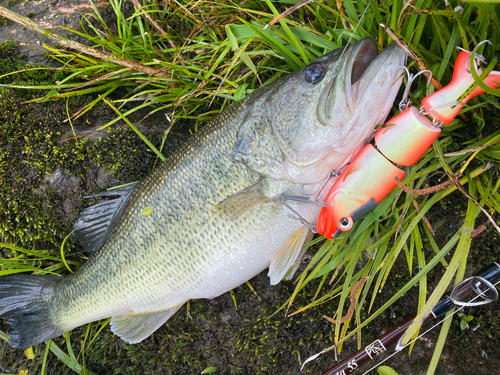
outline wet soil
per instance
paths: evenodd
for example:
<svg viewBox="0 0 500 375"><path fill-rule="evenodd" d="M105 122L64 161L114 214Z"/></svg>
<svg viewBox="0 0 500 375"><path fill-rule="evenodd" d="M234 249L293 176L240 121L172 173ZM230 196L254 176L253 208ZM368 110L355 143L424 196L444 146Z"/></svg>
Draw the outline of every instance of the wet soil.
<svg viewBox="0 0 500 375"><path fill-rule="evenodd" d="M321 316L330 315L337 308L334 301L289 318L281 311L273 315L287 300L294 288L293 282L283 282L276 286L270 286L265 272L249 281L259 296L254 294L244 285L213 300L191 301L189 311L184 307L164 326L142 343L130 345L124 343L105 328L84 356L89 369L98 374L198 374L209 366L216 367L216 374L301 374L300 365L307 358L334 343L332 326ZM469 329L461 330L459 318L455 315L436 373L444 375L495 374L500 372L500 303L466 309L466 314L473 316ZM147 157L143 153L126 160L125 166L134 165L133 169L119 168L113 174L96 165L82 171L82 175L73 180L68 171L55 170L42 181L56 189L70 191L64 197L67 203L58 205L61 216L71 216L83 206L81 197L96 190L141 178L155 163L154 157ZM85 1L46 0L39 2L26 2L10 6L13 10L29 15L39 23L47 23L77 27L80 15L90 9ZM429 214L428 218L436 231L436 241L441 247L462 223L467 202L465 197L456 191ZM400 374L425 374L438 336L438 327L417 342L411 354L404 350L389 359L383 364L392 367ZM362 332L362 344L366 344L416 312L418 291L415 287L366 328ZM35 360L28 360L22 350L13 349L2 341L0 345L0 372L15 374L24 368L31 374L39 374L45 345L35 346ZM490 228L473 241L467 268L467 276L500 257L497 232ZM37 34L16 25L0 25L0 41L7 38L15 40L31 62L42 62L44 51L35 41L43 39ZM385 302L410 279L405 259L401 255L386 285L377 298L373 311ZM74 124L76 132L95 143L99 136L106 137L108 133L96 134L95 129L115 116L109 111L101 107L83 121ZM334 352L329 352L305 367L305 373L320 374L335 363ZM151 124L142 128L156 145L160 143L162 131L169 125L159 118L150 118ZM72 371L49 352L47 368L49 374L66 374ZM299 294L294 306L298 308L310 302L316 290L317 282L313 282ZM72 333L73 350L78 353L86 332L82 327ZM445 270L438 265L429 276L429 295ZM344 359L357 349L356 338L347 341L339 358ZM179 137L167 146L174 148L185 132L181 128L173 130ZM66 344L61 337L54 342L65 350ZM370 363L355 373L362 374L375 364ZM107 4L103 2L99 4L103 12L110 12ZM129 147L145 149L140 141ZM390 348L379 360L385 359L393 352ZM430 259L433 254L429 246L425 258ZM0 323L0 329L6 331L5 323ZM33 111L40 111L40 106L33 106ZM362 321L366 316L366 311L361 311ZM93 327L91 334L95 334L99 327Z"/></svg>
<svg viewBox="0 0 500 375"><path fill-rule="evenodd" d="M69 28L75 30L79 30L81 17L89 14L93 11L88 0L43 0L39 1L5 0L1 0L0 5L6 7L15 12L31 19L43 27L76 41L82 42L79 36L64 29ZM44 58L47 50L43 48L43 43L54 47L54 42L50 39L42 36L38 33L27 28L19 24L3 19L0 23L0 41L10 40L14 40L18 43L20 50L26 57L28 63L37 63L52 64L52 61ZM93 1L96 7L107 20L111 17L112 12L107 1L103 0Z"/></svg>

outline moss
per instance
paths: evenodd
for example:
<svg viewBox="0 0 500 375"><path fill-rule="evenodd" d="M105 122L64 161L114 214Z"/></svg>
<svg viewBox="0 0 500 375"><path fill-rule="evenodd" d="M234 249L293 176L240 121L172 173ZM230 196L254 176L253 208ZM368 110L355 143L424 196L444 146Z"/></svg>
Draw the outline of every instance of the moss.
<svg viewBox="0 0 500 375"><path fill-rule="evenodd" d="M5 4L8 7L12 7L22 3L25 0L7 0Z"/></svg>
<svg viewBox="0 0 500 375"><path fill-rule="evenodd" d="M107 186L99 186L99 181L94 176L99 175L99 170L116 174L115 183L121 181L128 182L142 178L147 165L152 165L155 157L136 135L129 130L120 128L104 132L97 140L89 140L82 128L91 127L83 120L74 124L81 128L82 133L78 141L73 140L69 122L64 122L66 115L65 103L59 102L25 104L26 94L4 89L0 93L0 186L0 199L4 204L0 213L0 241L13 242L27 247L53 245L58 247L71 228L81 204L81 191L96 191ZM22 59L14 42L5 42L0 47L0 67L2 73L23 68ZM51 82L60 78L59 72L42 70L22 73L20 79L25 83L29 80L36 84ZM73 108L79 108L93 98L72 98L69 104Z"/></svg>
<svg viewBox="0 0 500 375"><path fill-rule="evenodd" d="M2 65L0 69L3 71L8 72L10 71L7 64L12 64L12 63L16 64L23 60L23 55L19 51L16 43L12 41L8 40L0 44L0 58L2 61Z"/></svg>
<svg viewBox="0 0 500 375"><path fill-rule="evenodd" d="M0 78L0 84L16 85L21 86L43 86L52 84L63 79L67 75L64 71L53 68L30 64L25 66L24 61L24 56L20 53L17 44L8 40L0 45L0 77L8 73L15 72L19 72ZM40 90L24 89L16 91L25 96L36 94L40 95Z"/></svg>
<svg viewBox="0 0 500 375"><path fill-rule="evenodd" d="M109 136L93 141L86 139L77 142L69 138L70 134L65 135L64 106L58 103L27 105L22 103L22 99L15 95L3 93L0 97L0 121L3 125L0 130L0 198L5 204L0 214L0 236L5 241L15 241L26 246L38 241L58 246L70 230L70 222L75 218L72 214L69 221L62 217L67 209L62 206L69 193L67 183L82 184L96 168L101 167L109 171L115 171L127 164L127 171L124 175L133 176L143 168L142 162L151 163L155 157L142 147L136 136L129 131L118 129L109 132ZM134 156L137 152L140 163Z"/></svg>
<svg viewBox="0 0 500 375"><path fill-rule="evenodd" d="M0 16L0 26L6 26L11 24L13 22L8 19L2 16Z"/></svg>

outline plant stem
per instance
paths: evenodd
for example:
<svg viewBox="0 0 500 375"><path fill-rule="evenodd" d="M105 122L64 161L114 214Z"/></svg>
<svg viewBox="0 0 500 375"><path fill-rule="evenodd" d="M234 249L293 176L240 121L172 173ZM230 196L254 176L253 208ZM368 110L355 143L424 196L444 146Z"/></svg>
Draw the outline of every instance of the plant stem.
<svg viewBox="0 0 500 375"><path fill-rule="evenodd" d="M0 7L0 15L12 21L20 24L36 32L45 37L56 41L61 45L67 48L70 48L94 57L106 61L112 62L146 74L150 76L156 76L160 77L164 75L162 71L139 63L121 59L114 55L99 51L95 49L69 39L45 28L28 18L24 17L1 6Z"/></svg>
<svg viewBox="0 0 500 375"><path fill-rule="evenodd" d="M161 35L165 35L167 34L165 30L145 11L142 14ZM142 7L138 0L131 0L135 7L138 11L141 10ZM177 48L174 42L169 39L167 39L168 44L173 48Z"/></svg>

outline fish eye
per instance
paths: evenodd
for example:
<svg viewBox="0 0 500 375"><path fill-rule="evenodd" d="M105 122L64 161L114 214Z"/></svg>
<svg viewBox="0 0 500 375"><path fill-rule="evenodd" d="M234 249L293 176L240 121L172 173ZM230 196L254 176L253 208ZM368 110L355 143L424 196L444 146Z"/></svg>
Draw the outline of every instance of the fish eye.
<svg viewBox="0 0 500 375"><path fill-rule="evenodd" d="M315 84L320 81L323 77L325 73L325 67L321 64L317 63L314 63L308 66L307 66L304 72L304 78L306 82L313 84Z"/></svg>

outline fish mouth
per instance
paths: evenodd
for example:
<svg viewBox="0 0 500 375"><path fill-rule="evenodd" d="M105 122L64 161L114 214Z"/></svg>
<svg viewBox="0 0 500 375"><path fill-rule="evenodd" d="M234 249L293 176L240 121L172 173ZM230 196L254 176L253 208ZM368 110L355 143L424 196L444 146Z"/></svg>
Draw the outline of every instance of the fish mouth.
<svg viewBox="0 0 500 375"><path fill-rule="evenodd" d="M407 56L403 49L399 47L396 43L392 43L373 59L368 65L364 66L361 75L358 76L356 72L361 69L354 66L352 71L355 72L352 76L357 78L351 81L351 95L347 95L352 99L352 106L360 98L368 96L366 91L372 90L392 88L401 77L406 61ZM372 41L375 49L377 48L376 43Z"/></svg>
<svg viewBox="0 0 500 375"><path fill-rule="evenodd" d="M325 125L340 124L348 122L353 116L358 106L358 98L362 98L370 89L379 89L372 82L374 77L382 75L388 75L396 70L400 70L405 63L406 56L403 50L393 43L379 54L376 42L370 38L363 38L352 45L345 52L346 56L344 62L336 76L328 83L323 92L318 113L320 121ZM392 85L394 82L384 82L383 85Z"/></svg>
<svg viewBox="0 0 500 375"><path fill-rule="evenodd" d="M347 72L351 71L347 76L345 82L345 92L348 94L350 90L350 95L347 95L349 108L352 108L353 104L352 101L357 95L357 90L358 86L357 83L379 55L376 43L371 39L364 39L359 42L360 44L357 48L353 48L354 50L348 61L347 67Z"/></svg>
<svg viewBox="0 0 500 375"><path fill-rule="evenodd" d="M286 158L287 167L290 181L310 183L320 181L331 169L340 169L359 152L377 124L383 123L392 106L400 85L405 61L405 52L394 43L379 54L377 44L371 38L364 38L348 46L343 50L339 49L317 60L327 68L328 75L317 93L317 103L310 115L311 122L297 122L300 126L287 138L278 139L284 145L281 149Z"/></svg>

